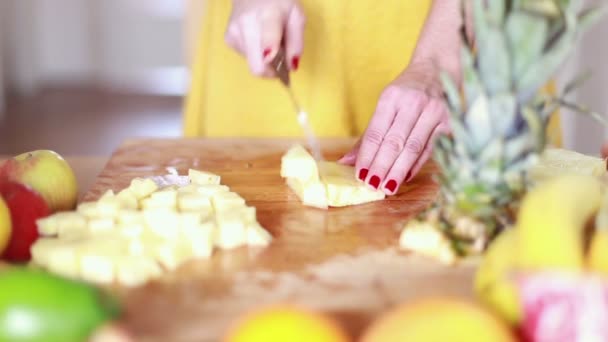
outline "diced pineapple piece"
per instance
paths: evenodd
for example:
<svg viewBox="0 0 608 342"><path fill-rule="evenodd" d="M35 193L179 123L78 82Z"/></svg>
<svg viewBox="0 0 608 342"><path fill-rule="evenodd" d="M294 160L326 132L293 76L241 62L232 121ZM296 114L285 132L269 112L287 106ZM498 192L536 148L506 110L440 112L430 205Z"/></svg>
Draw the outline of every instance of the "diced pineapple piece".
<svg viewBox="0 0 608 342"><path fill-rule="evenodd" d="M78 249L82 242L80 239L69 239L43 238L38 240L31 248L32 256L32 260L35 263L47 268L51 272L64 276L72 278L78 277L79 271L78 262L79 258Z"/></svg>
<svg viewBox="0 0 608 342"><path fill-rule="evenodd" d="M178 195L182 193L194 193L198 192L199 185L195 184L190 184L180 187L177 189Z"/></svg>
<svg viewBox="0 0 608 342"><path fill-rule="evenodd" d="M99 201L107 200L107 199L115 197L115 194L113 190L112 189L108 189L99 199Z"/></svg>
<svg viewBox="0 0 608 342"><path fill-rule="evenodd" d="M227 216L217 220L217 226L216 233L214 238L216 246L223 249L232 249L246 244L247 237L246 226L241 217Z"/></svg>
<svg viewBox="0 0 608 342"><path fill-rule="evenodd" d="M83 215L88 218L94 218L99 217L97 206L97 202L82 202L84 203L80 203L77 207L77 212L82 214Z"/></svg>
<svg viewBox="0 0 608 342"><path fill-rule="evenodd" d="M207 258L211 256L213 251L215 232L216 228L214 222L207 222L205 223L200 223L196 226L183 226L182 231L187 242L190 245L194 258Z"/></svg>
<svg viewBox="0 0 608 342"><path fill-rule="evenodd" d="M206 219L209 217L199 212L181 212L179 215L179 228L182 229L193 227L197 227L200 225L204 218Z"/></svg>
<svg viewBox="0 0 608 342"><path fill-rule="evenodd" d="M38 230L40 234L44 236L55 235L63 236L73 234L77 234L86 232L87 224L87 220L85 216L76 212L69 212L59 212L41 219L37 220Z"/></svg>
<svg viewBox="0 0 608 342"><path fill-rule="evenodd" d="M137 210L127 209L123 209L121 210L120 210L117 216L117 222L120 224L127 225L132 224L143 223L144 221L144 217L142 212Z"/></svg>
<svg viewBox="0 0 608 342"><path fill-rule="evenodd" d="M156 261L151 258L126 256L117 263L117 276L119 283L129 287L134 287L142 285L151 279L157 278L162 274L162 270Z"/></svg>
<svg viewBox="0 0 608 342"><path fill-rule="evenodd" d="M80 264L80 273L83 279L90 282L95 283L108 284L114 282L115 266L114 255L108 255L94 251L86 251L81 255Z"/></svg>
<svg viewBox="0 0 608 342"><path fill-rule="evenodd" d="M223 192L217 193L211 198L211 200L213 207L216 212L221 211L225 208L229 207L238 206L242 206L246 204L246 201L236 193L232 192Z"/></svg>
<svg viewBox="0 0 608 342"><path fill-rule="evenodd" d="M229 206L223 207L216 211L216 217L220 220L226 217L235 217L240 218L243 222L248 223L256 221L256 207L248 206L244 204L236 204Z"/></svg>
<svg viewBox="0 0 608 342"><path fill-rule="evenodd" d="M199 193L189 192L179 193L177 198L178 204L178 209L181 211L198 211L206 213L211 213L213 209L211 202L209 197Z"/></svg>
<svg viewBox="0 0 608 342"><path fill-rule="evenodd" d="M138 199L134 193L128 188L124 189L117 194L116 197L120 204L122 209L138 209L139 206Z"/></svg>
<svg viewBox="0 0 608 342"><path fill-rule="evenodd" d="M133 223L129 224L120 224L116 227L120 235L126 238L132 239L135 238L142 236L145 230L145 227L143 223Z"/></svg>
<svg viewBox="0 0 608 342"><path fill-rule="evenodd" d="M114 230L115 223L113 218L104 217L106 218L97 218L89 220L88 225L88 229L91 234L96 235L105 234L110 232Z"/></svg>
<svg viewBox="0 0 608 342"><path fill-rule="evenodd" d="M327 198L326 188L323 183L317 181L313 181L305 184L294 178L293 179L289 178L286 182L290 189L297 195L300 200L305 205L322 209L327 209L329 204Z"/></svg>
<svg viewBox="0 0 608 342"><path fill-rule="evenodd" d="M367 186L359 181L354 177L355 171L353 167L332 162L325 162L324 167L325 173L322 181L326 184L328 202L331 207L341 207L361 204L381 200L385 198L385 194L380 190L375 190Z"/></svg>
<svg viewBox="0 0 608 342"><path fill-rule="evenodd" d="M159 191L151 194L149 198L157 203L161 203L166 207L175 208L177 204L177 192L174 190L162 190L164 191Z"/></svg>
<svg viewBox="0 0 608 342"><path fill-rule="evenodd" d="M193 253L191 248L187 245L183 243L173 242L165 242L157 245L156 255L158 260L162 266L170 270L174 270L180 266L183 263L193 258Z"/></svg>
<svg viewBox="0 0 608 342"><path fill-rule="evenodd" d="M170 240L176 240L179 236L179 228L180 220L177 212L164 209L159 209L157 210L144 210L144 220L145 224L153 233L159 237Z"/></svg>
<svg viewBox="0 0 608 342"><path fill-rule="evenodd" d="M189 169L188 176L193 184L203 185L208 184L212 184L219 185L221 181L221 177L218 175L204 171L195 170L193 169Z"/></svg>
<svg viewBox="0 0 608 342"><path fill-rule="evenodd" d="M136 178L131 181L131 183L128 188L135 196L138 200L140 200L148 196L157 190L158 190L158 186L153 180L146 178L145 179L141 178Z"/></svg>
<svg viewBox="0 0 608 342"><path fill-rule="evenodd" d="M255 223L250 223L247 227L247 244L251 246L259 246L263 247L269 245L272 240L272 235L266 230L257 222L253 222Z"/></svg>
<svg viewBox="0 0 608 342"><path fill-rule="evenodd" d="M106 198L105 200L101 200L97 202L97 217L106 218L113 218L117 216L119 211L121 208L121 204L119 200L114 197L110 198Z"/></svg>
<svg viewBox="0 0 608 342"><path fill-rule="evenodd" d="M305 183L319 181L319 171L315 160L309 152L300 145L296 145L290 148L286 154L282 156L280 174L283 178L296 179L301 183Z"/></svg>

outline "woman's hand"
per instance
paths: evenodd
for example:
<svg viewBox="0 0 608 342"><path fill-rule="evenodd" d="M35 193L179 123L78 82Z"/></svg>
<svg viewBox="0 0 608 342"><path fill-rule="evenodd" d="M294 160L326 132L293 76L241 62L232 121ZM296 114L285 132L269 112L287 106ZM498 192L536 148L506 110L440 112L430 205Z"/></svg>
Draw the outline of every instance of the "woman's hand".
<svg viewBox="0 0 608 342"><path fill-rule="evenodd" d="M251 72L255 75L263 77L274 77L275 73L269 64L274 58L282 43L285 45L286 55L290 70L296 70L303 50L303 44L305 20L304 14L297 0L233 0L233 7L225 37L227 44L233 48L247 59Z"/></svg>
<svg viewBox="0 0 608 342"><path fill-rule="evenodd" d="M402 183L408 181L415 176L432 154L433 140L438 134L449 132L448 111L442 96L442 89L433 66L429 64L409 65L401 75L386 88L380 97L376 110L363 136L351 151L342 158L340 162L356 166L357 177L374 188L380 188L388 195L394 195Z"/></svg>

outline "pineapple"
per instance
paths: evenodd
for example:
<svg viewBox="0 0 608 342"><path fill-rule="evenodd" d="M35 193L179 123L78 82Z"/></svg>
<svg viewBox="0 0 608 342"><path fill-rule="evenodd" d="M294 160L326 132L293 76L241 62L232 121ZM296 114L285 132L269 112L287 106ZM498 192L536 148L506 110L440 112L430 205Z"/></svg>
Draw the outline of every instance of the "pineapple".
<svg viewBox="0 0 608 342"><path fill-rule="evenodd" d="M475 43L467 40L466 30L462 30L463 47L461 53L462 87L458 87L445 72L441 77L450 113L451 135L440 136L436 143L433 158L440 169L436 179L440 186L439 198L427 210L406 225L401 237L400 247L426 255L433 255L442 260L455 260L460 256L481 253L495 236L513 223L520 201L530 185L529 171L538 161L546 146L546 130L550 114L567 101L542 95L540 91L573 49L580 34L599 18L601 11L597 8L582 10L580 0L471 0Z"/></svg>

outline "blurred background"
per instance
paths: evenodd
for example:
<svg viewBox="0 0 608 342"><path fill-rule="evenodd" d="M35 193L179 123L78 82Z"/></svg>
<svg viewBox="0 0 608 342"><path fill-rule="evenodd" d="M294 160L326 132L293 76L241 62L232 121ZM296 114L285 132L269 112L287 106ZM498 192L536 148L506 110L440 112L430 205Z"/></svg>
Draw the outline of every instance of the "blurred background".
<svg viewBox="0 0 608 342"><path fill-rule="evenodd" d="M181 114L182 100L188 89L189 62L205 0L0 0L0 154L10 155L37 148L55 149L62 154L108 156L125 139L132 137L178 137L181 133ZM560 83L585 70L593 70L593 78L574 95L574 99L603 114L608 112L608 65L604 62L608 57L608 46L604 44L608 29L607 20L585 37L560 75ZM564 146L585 153L597 155L607 130L591 120L563 111Z"/></svg>

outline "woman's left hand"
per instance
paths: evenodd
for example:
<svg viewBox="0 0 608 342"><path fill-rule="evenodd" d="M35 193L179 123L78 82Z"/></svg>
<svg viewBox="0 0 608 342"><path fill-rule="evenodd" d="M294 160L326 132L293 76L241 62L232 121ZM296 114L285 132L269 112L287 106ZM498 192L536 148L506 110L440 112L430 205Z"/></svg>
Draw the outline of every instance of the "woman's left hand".
<svg viewBox="0 0 608 342"><path fill-rule="evenodd" d="M420 64L416 65L412 64L395 80L387 86L381 95L374 114L364 134L355 147L339 161L344 164L355 165L357 177L374 188L380 188L388 195L395 194L403 182L407 182L413 178L432 154L434 138L441 133L449 133L448 110L442 96L443 92L433 65Z"/></svg>

